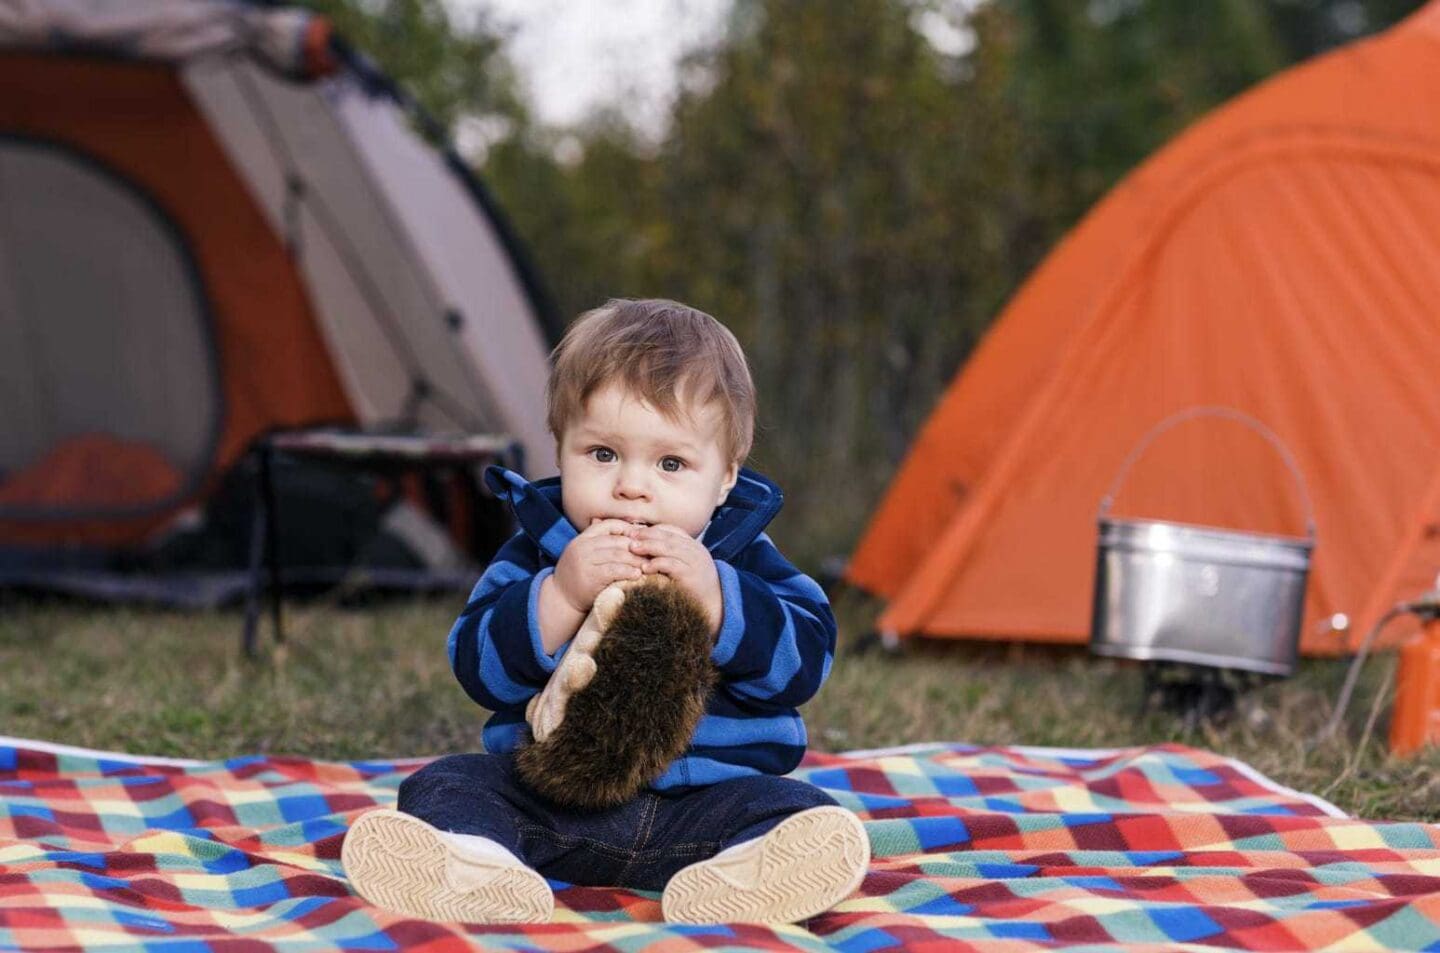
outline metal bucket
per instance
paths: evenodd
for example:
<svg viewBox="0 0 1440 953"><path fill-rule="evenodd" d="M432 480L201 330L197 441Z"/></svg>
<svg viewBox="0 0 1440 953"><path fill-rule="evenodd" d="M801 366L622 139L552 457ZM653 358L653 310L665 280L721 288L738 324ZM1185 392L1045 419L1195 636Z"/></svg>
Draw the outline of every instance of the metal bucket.
<svg viewBox="0 0 1440 953"><path fill-rule="evenodd" d="M1153 429L1125 461L1098 511L1099 534L1090 642L1091 651L1099 655L1178 662L1280 675L1291 675L1295 665L1315 526L1310 498L1292 457L1272 432L1252 418L1228 408L1200 407L1172 416ZM1305 538L1253 533L1150 519L1110 519L1109 514L1117 489L1141 454L1163 431L1201 415L1229 418L1251 427L1274 446L1297 482L1307 513L1307 534Z"/></svg>

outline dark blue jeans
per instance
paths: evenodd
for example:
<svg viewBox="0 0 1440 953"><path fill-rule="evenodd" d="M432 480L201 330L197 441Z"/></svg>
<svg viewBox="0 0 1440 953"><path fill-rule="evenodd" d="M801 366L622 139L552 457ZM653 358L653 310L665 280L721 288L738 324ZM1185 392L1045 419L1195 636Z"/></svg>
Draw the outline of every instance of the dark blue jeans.
<svg viewBox="0 0 1440 953"><path fill-rule="evenodd" d="M418 770L400 785L398 809L444 831L485 836L503 845L545 877L573 884L661 890L674 873L727 847L764 834L793 813L837 802L812 784L768 775L739 778L678 795L647 791L620 807L588 815L561 809L535 796L518 781L509 755L467 754L443 757Z"/></svg>

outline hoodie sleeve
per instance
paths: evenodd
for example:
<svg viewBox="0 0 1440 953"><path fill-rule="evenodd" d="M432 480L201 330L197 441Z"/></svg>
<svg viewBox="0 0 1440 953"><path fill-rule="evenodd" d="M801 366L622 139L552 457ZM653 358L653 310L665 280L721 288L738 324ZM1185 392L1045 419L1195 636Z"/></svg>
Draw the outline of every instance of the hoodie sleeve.
<svg viewBox="0 0 1440 953"><path fill-rule="evenodd" d="M721 673L721 689L747 704L779 709L795 708L813 696L830 672L836 641L836 625L827 598L818 584L787 561L764 533L732 561L716 560L723 598L723 617L712 658Z"/></svg>
<svg viewBox="0 0 1440 953"><path fill-rule="evenodd" d="M537 547L524 533L517 533L499 550L477 583L468 602L449 634L448 651L452 668L465 691L478 704L492 711L522 711L529 699L543 687L556 666L559 654L547 656L542 647L538 621L538 596L542 582L553 573L553 567L543 566Z"/></svg>

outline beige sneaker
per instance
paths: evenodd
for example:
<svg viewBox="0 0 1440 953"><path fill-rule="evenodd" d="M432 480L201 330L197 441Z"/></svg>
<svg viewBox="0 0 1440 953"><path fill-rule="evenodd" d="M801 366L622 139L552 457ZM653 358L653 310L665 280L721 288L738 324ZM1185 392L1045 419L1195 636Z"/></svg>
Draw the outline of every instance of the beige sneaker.
<svg viewBox="0 0 1440 953"><path fill-rule="evenodd" d="M792 815L762 837L739 844L711 858L686 867L672 877L662 894L662 910L666 921L685 923L796 923L828 910L857 889L868 867L871 849L863 826L853 812L837 806L823 806Z"/></svg>
<svg viewBox="0 0 1440 953"><path fill-rule="evenodd" d="M380 809L362 814L350 828L342 844L341 863L355 891L374 905L425 920L479 923L547 922L553 914L553 893L544 878L498 846L490 853L469 849L461 840L438 830L418 818L392 810Z"/></svg>

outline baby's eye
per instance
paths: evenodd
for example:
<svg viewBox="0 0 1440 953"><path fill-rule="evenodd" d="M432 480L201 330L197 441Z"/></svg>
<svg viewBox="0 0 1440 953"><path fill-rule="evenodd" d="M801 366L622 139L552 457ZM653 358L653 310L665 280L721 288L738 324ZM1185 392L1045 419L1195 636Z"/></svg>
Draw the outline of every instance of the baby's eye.
<svg viewBox="0 0 1440 953"><path fill-rule="evenodd" d="M673 473L679 472L685 467L685 463L682 459L672 456L663 457L660 463L661 469L666 472Z"/></svg>
<svg viewBox="0 0 1440 953"><path fill-rule="evenodd" d="M594 447L589 452L590 456L600 463L608 463L613 462L616 458L614 451L606 447Z"/></svg>

